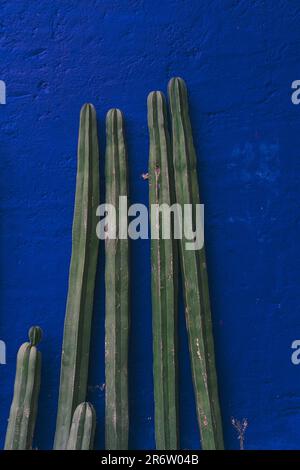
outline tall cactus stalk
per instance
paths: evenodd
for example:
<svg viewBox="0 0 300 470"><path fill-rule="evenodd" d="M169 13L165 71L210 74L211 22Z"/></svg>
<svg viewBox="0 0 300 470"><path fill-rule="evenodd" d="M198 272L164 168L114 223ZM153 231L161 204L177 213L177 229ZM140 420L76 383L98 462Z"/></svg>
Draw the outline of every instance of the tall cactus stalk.
<svg viewBox="0 0 300 470"><path fill-rule="evenodd" d="M71 426L70 433L67 445L67 450L92 450L93 448L94 439L96 422L96 416L95 411L92 405L87 402L83 402L77 406L74 413Z"/></svg>
<svg viewBox="0 0 300 470"><path fill-rule="evenodd" d="M160 214L157 209L162 204L172 205L174 199L173 176L171 166L170 143L167 122L165 98L161 92L151 92L148 97L148 122L150 141L149 170L149 196L151 220L151 226L156 227L157 238L151 238L152 292L153 353L153 361L155 412L155 428L156 448L162 450L178 449L178 421L177 398L177 342L176 338L177 328L177 284L178 280L177 265L177 246L173 237L173 229L170 238L163 238L163 232Z"/></svg>
<svg viewBox="0 0 300 470"><path fill-rule="evenodd" d="M69 284L64 331L57 421L54 448L59 449L66 449L73 413L78 404L86 400L86 395L89 353L94 290L98 250L98 239L96 235L96 209L99 204L99 158L96 113L94 107L90 104L86 104L81 108L78 149L78 160L75 205L72 236L72 253L69 276Z"/></svg>
<svg viewBox="0 0 300 470"><path fill-rule="evenodd" d="M111 236L109 230L105 242L105 253L106 257L105 272L106 294L105 343L106 406L106 424L105 428L106 442L106 449L113 450L126 450L128 446L128 343L129 321L129 266L127 228L127 200L123 199L124 206L120 207L120 196L127 196L127 159L124 132L124 123L122 113L117 109L113 109L108 112L106 120L106 203L114 206L116 210L116 237Z"/></svg>
<svg viewBox="0 0 300 470"><path fill-rule="evenodd" d="M10 412L5 442L5 450L27 450L31 449L36 419L39 393L40 387L41 363L41 354L36 347L42 336L42 330L38 327L32 327L29 331L29 341L22 344L18 352L16 374L14 388L14 394Z"/></svg>
<svg viewBox="0 0 300 470"><path fill-rule="evenodd" d="M183 272L183 277L185 296L185 304L186 320L189 338L189 344L198 418L203 449L223 449L222 423L219 402L211 314L204 246L201 250L186 250L185 244L187 240L183 237L180 244L181 261ZM168 87L172 120L173 156L175 177L176 199L180 205L191 204L195 210L195 204L199 204L199 193L196 168L196 158L189 115L186 85L181 78L172 78Z"/></svg>

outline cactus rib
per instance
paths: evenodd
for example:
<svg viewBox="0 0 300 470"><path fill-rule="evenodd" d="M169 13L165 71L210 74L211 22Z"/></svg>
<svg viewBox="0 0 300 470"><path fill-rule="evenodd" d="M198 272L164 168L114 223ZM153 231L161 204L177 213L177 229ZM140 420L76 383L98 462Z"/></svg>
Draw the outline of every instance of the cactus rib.
<svg viewBox="0 0 300 470"><path fill-rule="evenodd" d="M170 143L167 125L165 97L161 92L151 92L148 97L148 122L150 142L149 169L149 196L151 220L151 226L158 224L158 238L151 238L152 290L153 353L154 396L155 402L155 430L156 448L162 450L178 449L178 421L177 398L177 368L176 364L177 356L176 346L177 320L177 248L172 232L170 239L164 239L162 233L161 218L158 212L153 211L154 207L163 204L172 205L174 196L170 151Z"/></svg>
<svg viewBox="0 0 300 470"><path fill-rule="evenodd" d="M204 247L197 251L185 250L186 239L182 238L180 245L180 253L184 284L186 321L189 337L189 344L198 418L203 449L223 449L222 425L218 394L217 376L216 371L212 325ZM173 155L177 204L192 204L194 208L199 202L199 193L196 168L196 158L189 115L187 93L184 81L178 77L170 80L168 87L172 121Z"/></svg>
<svg viewBox="0 0 300 470"><path fill-rule="evenodd" d="M92 405L87 402L83 402L77 406L74 412L71 426L70 433L67 445L67 450L92 450L94 441L95 430L96 422L96 416L95 411Z"/></svg>
<svg viewBox="0 0 300 470"><path fill-rule="evenodd" d="M86 400L86 394L93 301L96 269L98 254L98 239L96 235L96 209L99 204L99 158L96 113L94 107L90 104L86 104L81 108L78 147L78 161L75 203L72 236L72 253L70 266L68 296L66 310L61 366L60 386L56 429L54 449L66 449L73 413L78 404Z"/></svg>
<svg viewBox="0 0 300 470"><path fill-rule="evenodd" d="M113 450L126 450L128 446L128 343L129 321L129 277L128 238L121 238L121 224L127 229L127 199L123 210L119 207L120 197L127 196L127 158L124 133L124 122L122 112L117 109L112 109L107 113L106 122L106 165L105 169L106 179L106 203L114 206L116 210L116 238L107 236L105 242L105 254L106 258L105 269L106 299L105 338L106 412L106 424L105 428L106 444L106 449ZM120 217L123 221L119 224Z"/></svg>
<svg viewBox="0 0 300 470"><path fill-rule="evenodd" d="M32 327L29 331L29 336L30 342L26 342L22 344L18 352L17 359L17 364L13 399L10 412L5 442L5 450L27 450L31 449L36 419L39 393L40 387L41 363L41 353L37 350L36 346L41 338L42 334L40 327ZM34 343L32 338L35 338Z"/></svg>

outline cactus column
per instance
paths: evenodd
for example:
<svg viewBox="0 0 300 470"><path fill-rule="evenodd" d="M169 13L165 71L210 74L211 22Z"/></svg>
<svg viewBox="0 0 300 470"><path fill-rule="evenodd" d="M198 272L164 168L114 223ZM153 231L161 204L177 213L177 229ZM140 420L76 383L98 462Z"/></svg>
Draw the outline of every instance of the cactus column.
<svg viewBox="0 0 300 470"><path fill-rule="evenodd" d="M185 304L186 320L189 338L189 345L198 418L201 433L202 449L223 449L223 442L222 425L218 394L218 390L210 305L205 256L204 247L198 251L186 250L185 245L187 240L183 238L180 244L181 263L182 267L185 296ZM179 78L174 78L169 83L169 96L172 120L173 154L176 194L176 200L182 207L186 204L192 205L195 211L195 205L199 203L199 193L196 168L196 159L188 108L187 90L184 81Z"/></svg>
<svg viewBox="0 0 300 470"><path fill-rule="evenodd" d="M120 197L127 196L127 158L125 144L123 115L118 109L113 109L108 112L106 120L106 203L112 205L116 211L116 220L111 220L105 241L105 254L106 258L105 269L106 300L105 335L105 360L106 394L105 423L106 449L113 450L124 450L128 448L128 341L129 319L129 266L127 228L128 223L127 216L127 199L122 198L122 206L120 206ZM115 228L115 236L111 235Z"/></svg>
<svg viewBox="0 0 300 470"><path fill-rule="evenodd" d="M94 441L95 430L96 422L96 416L95 411L92 405L88 402L84 402L76 407L73 417L69 437L67 445L67 450L92 450Z"/></svg>
<svg viewBox="0 0 300 470"><path fill-rule="evenodd" d="M155 412L155 428L156 448L162 450L178 449L178 425L176 364L177 358L176 324L177 320L177 246L173 237L173 224L169 221L170 237L164 239L161 216L157 208L162 204L172 205L174 196L173 177L171 166L169 132L168 134L165 98L161 92L151 92L148 97L148 122L150 141L149 170L149 196L151 220L151 230L158 232L151 239L152 291L153 354L153 360Z"/></svg>
<svg viewBox="0 0 300 470"><path fill-rule="evenodd" d="M27 450L31 449L34 430L35 426L40 386L41 364L41 354L36 347L41 339L42 333L40 327L32 327L29 331L29 341L22 344L18 352L17 359L17 364L13 399L10 412L5 442L5 450Z"/></svg>
<svg viewBox="0 0 300 470"><path fill-rule="evenodd" d="M93 301L96 269L98 254L98 239L96 235L96 210L99 203L99 158L96 115L94 107L90 104L86 104L81 108L78 149L78 160L75 205L72 236L72 253L69 276L69 286L65 320L61 367L61 371L58 410L54 449L66 449L73 413L78 404L85 401L86 394Z"/></svg>

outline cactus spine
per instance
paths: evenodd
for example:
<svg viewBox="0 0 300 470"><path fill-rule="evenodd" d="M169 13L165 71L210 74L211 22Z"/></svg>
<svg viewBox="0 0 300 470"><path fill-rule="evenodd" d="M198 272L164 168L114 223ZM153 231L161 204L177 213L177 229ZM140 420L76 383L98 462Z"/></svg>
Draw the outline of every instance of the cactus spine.
<svg viewBox="0 0 300 470"><path fill-rule="evenodd" d="M129 268L127 228L128 224L127 215L127 200L123 199L122 207L120 207L120 196L127 196L127 159L124 132L124 123L122 113L117 109L112 109L107 113L106 122L106 203L115 206L116 212L115 237L110 236L109 230L114 228L109 225L105 243L105 253L106 257L105 272L106 294L105 343L106 406L106 425L105 429L106 439L106 449L113 450L126 450L128 446L128 341L129 319Z"/></svg>
<svg viewBox="0 0 300 470"><path fill-rule="evenodd" d="M164 204L172 205L174 196L170 151L170 143L167 122L165 98L161 92L151 92L148 97L148 122L150 141L149 172L149 196L151 220L151 230L156 226L157 236L151 239L152 289L153 354L154 391L155 407L155 428L156 448L162 450L178 449L178 426L176 360L177 353L176 349L177 343L176 339L177 305L177 247L172 234L168 239L163 239L161 221L158 211L153 210L159 205Z"/></svg>
<svg viewBox="0 0 300 470"><path fill-rule="evenodd" d="M216 371L210 304L204 247L199 250L195 251L185 249L186 238L182 238L180 245L181 262L183 271L183 280L184 284L186 321L189 335L189 344L198 418L203 449L223 449L222 425L218 394L217 376ZM192 204L194 208L199 202L199 193L196 166L196 158L189 115L186 85L181 78L172 78L168 86L172 121L173 155L177 204Z"/></svg>
<svg viewBox="0 0 300 470"><path fill-rule="evenodd" d="M36 326L29 329L29 341L22 344L18 352L16 374L14 388L14 394L10 412L5 442L5 450L27 450L31 449L36 419L39 393L40 387L41 363L41 354L36 347L42 336L42 330Z"/></svg>
<svg viewBox="0 0 300 470"><path fill-rule="evenodd" d="M77 406L74 413L71 426L70 433L67 445L67 450L92 450L94 441L95 430L96 422L96 416L95 411L92 405L87 402L83 402Z"/></svg>
<svg viewBox="0 0 300 470"><path fill-rule="evenodd" d="M91 325L95 279L98 253L98 239L96 235L96 209L99 204L99 158L96 113L94 107L90 104L86 104L81 108L78 147L78 160L75 205L72 236L72 253L69 276L69 286L65 320L61 367L60 386L56 429L54 449L66 449L73 413L78 404L86 400L86 394Z"/></svg>

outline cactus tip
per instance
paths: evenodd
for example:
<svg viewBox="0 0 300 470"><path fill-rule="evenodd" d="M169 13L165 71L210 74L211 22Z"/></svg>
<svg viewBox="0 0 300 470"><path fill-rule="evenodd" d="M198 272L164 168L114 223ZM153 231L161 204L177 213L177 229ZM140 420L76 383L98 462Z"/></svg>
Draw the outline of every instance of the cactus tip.
<svg viewBox="0 0 300 470"><path fill-rule="evenodd" d="M187 89L185 81L180 77L175 77L171 78L168 84L168 89L170 94L171 89L180 89L186 93L187 91Z"/></svg>
<svg viewBox="0 0 300 470"><path fill-rule="evenodd" d="M29 329L28 334L31 346L35 346L41 341L43 333L42 329L38 326L33 326Z"/></svg>
<svg viewBox="0 0 300 470"><path fill-rule="evenodd" d="M107 120L111 119L115 117L117 117L121 119L123 119L123 114L121 110L117 108L111 108L107 113Z"/></svg>
<svg viewBox="0 0 300 470"><path fill-rule="evenodd" d="M148 96L147 102L148 106L151 106L152 103L156 101L155 100L159 102L165 102L165 98L163 93L160 91L153 91L149 93Z"/></svg>
<svg viewBox="0 0 300 470"><path fill-rule="evenodd" d="M156 91L151 91L148 95L147 102L148 100L148 105L149 103L150 105L152 98L153 100L158 92Z"/></svg>
<svg viewBox="0 0 300 470"><path fill-rule="evenodd" d="M85 110L89 110L95 113L95 108L93 104L91 103L84 103L81 108L81 113L85 111Z"/></svg>

